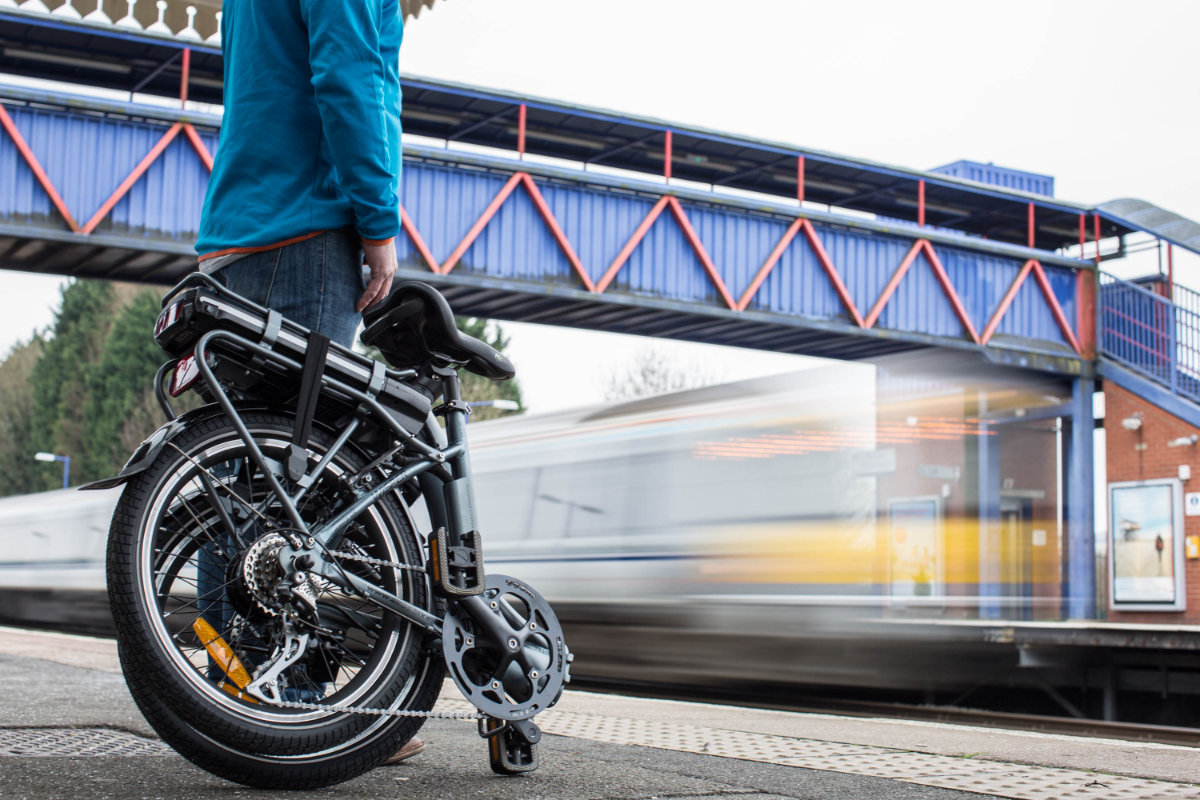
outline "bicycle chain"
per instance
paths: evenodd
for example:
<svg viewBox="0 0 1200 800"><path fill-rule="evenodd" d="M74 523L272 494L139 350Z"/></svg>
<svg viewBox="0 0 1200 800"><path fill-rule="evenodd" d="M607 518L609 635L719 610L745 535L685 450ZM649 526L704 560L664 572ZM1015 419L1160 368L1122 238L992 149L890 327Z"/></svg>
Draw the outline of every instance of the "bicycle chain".
<svg viewBox="0 0 1200 800"><path fill-rule="evenodd" d="M482 712L418 711L403 709L380 709L357 706L339 706L298 701L282 701L273 705L273 707L287 708L300 710L331 711L376 716L393 717L475 720L488 718Z"/></svg>
<svg viewBox="0 0 1200 800"><path fill-rule="evenodd" d="M364 555L360 555L341 551L327 551L327 554L334 557L348 559L375 566L379 566L422 573L426 573L426 567L397 562L393 562Z"/></svg>
<svg viewBox="0 0 1200 800"><path fill-rule="evenodd" d="M486 719L487 715L480 712L420 711L404 709L383 709L355 706L340 706L299 701L281 701L271 705L281 708L315 711L327 711L385 717L474 720ZM392 562L368 556L349 553L342 551L329 551L327 554L333 557L342 558L372 565L422 573L426 571L424 567L396 562Z"/></svg>

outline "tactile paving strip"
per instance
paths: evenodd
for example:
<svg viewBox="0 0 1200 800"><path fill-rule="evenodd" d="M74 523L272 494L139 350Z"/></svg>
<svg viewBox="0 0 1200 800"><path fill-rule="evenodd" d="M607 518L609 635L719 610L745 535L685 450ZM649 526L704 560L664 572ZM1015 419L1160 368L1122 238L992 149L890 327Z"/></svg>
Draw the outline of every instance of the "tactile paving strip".
<svg viewBox="0 0 1200 800"><path fill-rule="evenodd" d="M147 739L122 731L92 728L84 729L62 728L9 728L0 730L0 757L101 757L124 756L161 756L173 753L168 746L159 741Z"/></svg>
<svg viewBox="0 0 1200 800"><path fill-rule="evenodd" d="M632 719L580 712L552 711L536 720L546 733L623 745L632 745L883 778L936 787L1024 800L1072 800L1087 798L1120 798L1124 800L1167 800L1174 797L1200 800L1200 786L1071 770L956 757L698 726L662 720ZM439 703L439 710L470 710L467 702L447 699Z"/></svg>

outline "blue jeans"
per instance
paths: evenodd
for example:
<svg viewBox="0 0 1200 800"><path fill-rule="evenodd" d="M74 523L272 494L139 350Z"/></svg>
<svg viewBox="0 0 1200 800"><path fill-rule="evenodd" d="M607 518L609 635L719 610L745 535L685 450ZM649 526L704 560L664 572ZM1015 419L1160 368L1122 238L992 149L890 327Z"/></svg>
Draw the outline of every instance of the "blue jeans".
<svg viewBox="0 0 1200 800"><path fill-rule="evenodd" d="M231 290L256 303L278 311L286 318L308 329L318 331L340 345L350 347L361 316L354 307L365 288L362 272L363 260L361 241L353 228L343 228L275 249L246 255L216 272L213 276Z"/></svg>
<svg viewBox="0 0 1200 800"><path fill-rule="evenodd" d="M251 301L278 311L289 320L308 329L317 331L339 344L350 347L361 316L354 307L365 288L362 272L363 258L360 238L353 228L343 228L275 249L246 255L216 272L213 277L229 289ZM197 555L197 609L218 632L226 637L233 618L233 609L225 595L225 565L216 555L214 543L205 543L199 549ZM214 663L210 663L208 671L210 679L220 680L225 673ZM320 700L316 697L290 697L287 699Z"/></svg>

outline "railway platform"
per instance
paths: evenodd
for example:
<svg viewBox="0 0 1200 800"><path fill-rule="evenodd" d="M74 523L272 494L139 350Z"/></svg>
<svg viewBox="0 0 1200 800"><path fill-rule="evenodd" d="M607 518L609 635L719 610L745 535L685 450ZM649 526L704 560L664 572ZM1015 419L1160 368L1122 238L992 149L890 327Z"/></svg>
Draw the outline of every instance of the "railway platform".
<svg viewBox="0 0 1200 800"><path fill-rule="evenodd" d="M354 781L310 794L325 797L378 797L597 798L736 798L746 800L851 798L946 799L986 796L1016 798L1200 798L1200 748L940 724L749 709L571 691L557 707L538 718L544 730L541 771L519 778L498 778L488 771L482 743L469 723L432 719L421 734L431 745L425 754L400 766L380 768ZM248 790L199 771L156 739L125 692L113 641L0 627L0 798L227 798L274 793ZM466 710L466 704L449 685L439 706L449 710Z"/></svg>

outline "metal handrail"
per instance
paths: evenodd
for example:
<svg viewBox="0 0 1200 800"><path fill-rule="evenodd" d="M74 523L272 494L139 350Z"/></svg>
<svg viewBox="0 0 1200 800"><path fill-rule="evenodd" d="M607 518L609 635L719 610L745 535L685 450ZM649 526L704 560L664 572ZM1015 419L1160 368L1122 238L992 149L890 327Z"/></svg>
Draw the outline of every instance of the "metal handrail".
<svg viewBox="0 0 1200 800"><path fill-rule="evenodd" d="M1191 312L1200 313L1200 292L1178 284L1177 283L1172 286L1173 299L1176 305L1183 309Z"/></svg>
<svg viewBox="0 0 1200 800"><path fill-rule="evenodd" d="M1172 392L1200 402L1200 294L1184 287L1174 287L1175 302L1152 290L1119 278L1107 272L1101 272L1098 310L1100 354L1169 388Z"/></svg>

